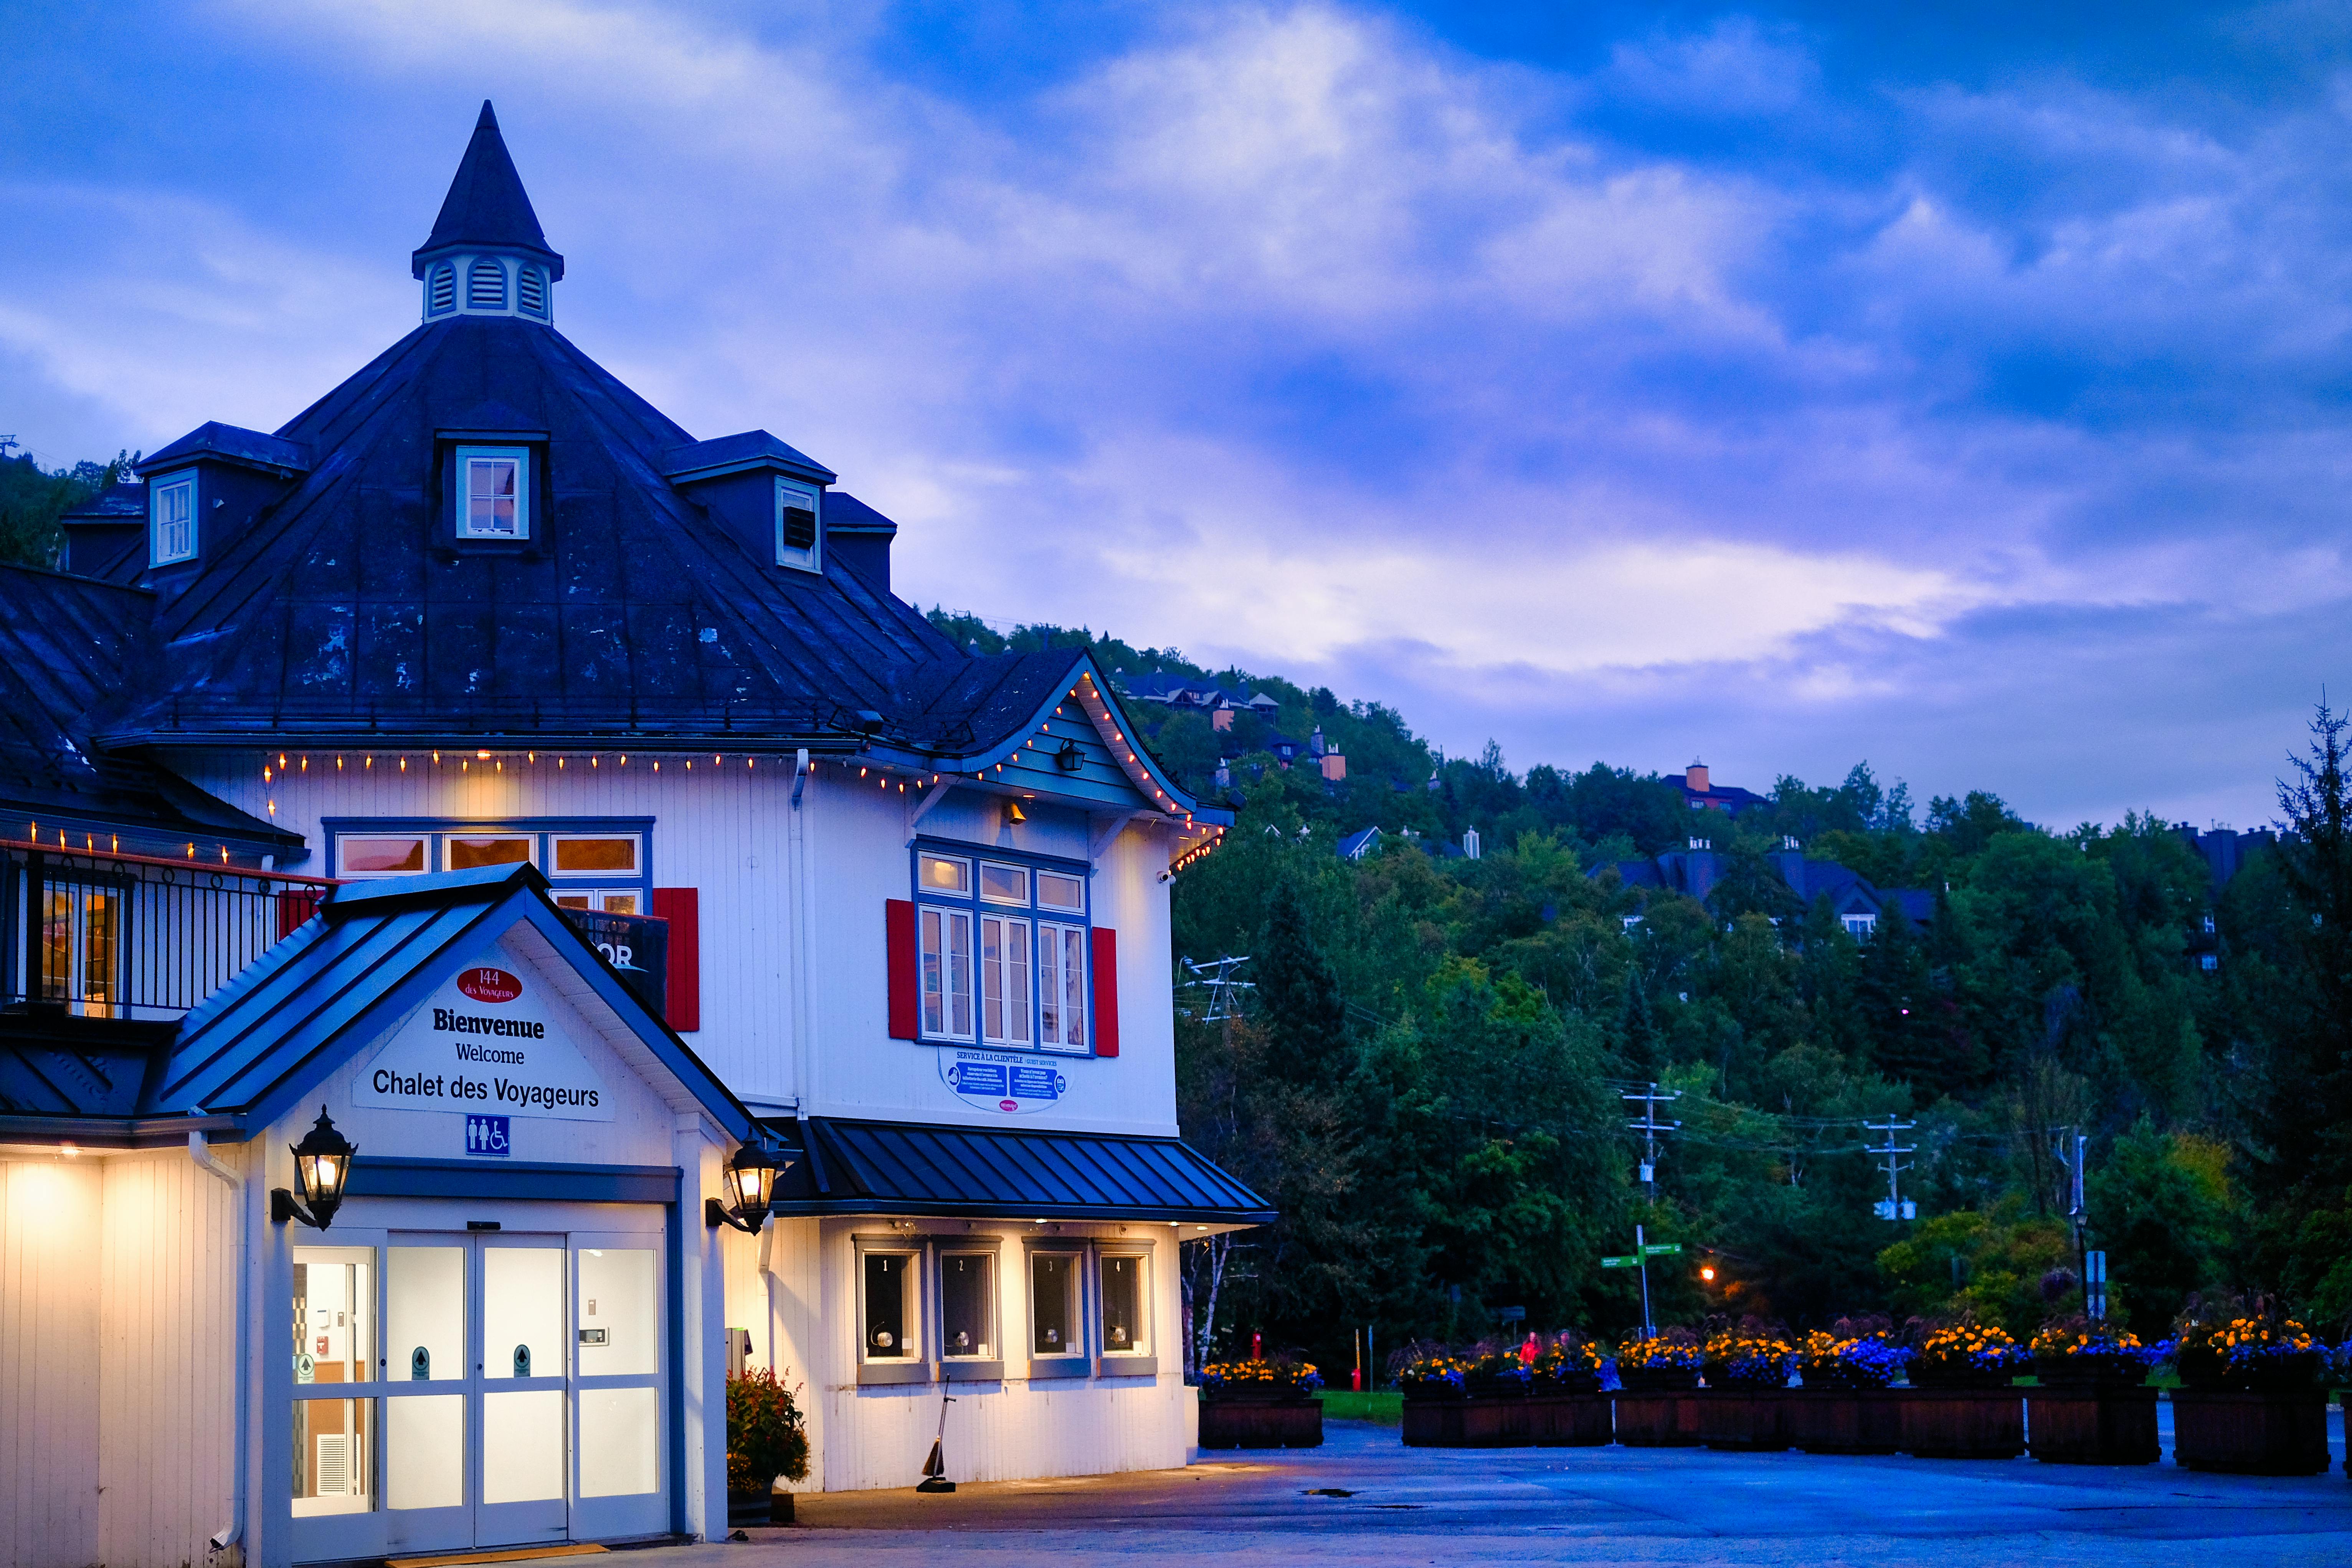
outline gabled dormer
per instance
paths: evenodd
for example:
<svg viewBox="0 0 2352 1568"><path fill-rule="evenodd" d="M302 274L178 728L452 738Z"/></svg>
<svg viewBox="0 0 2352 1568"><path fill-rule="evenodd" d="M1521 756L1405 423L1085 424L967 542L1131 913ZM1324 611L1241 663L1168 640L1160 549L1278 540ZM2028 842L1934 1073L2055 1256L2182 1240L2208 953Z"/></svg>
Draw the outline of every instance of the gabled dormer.
<svg viewBox="0 0 2352 1568"><path fill-rule="evenodd" d="M837 475L764 430L752 430L678 447L667 454L663 472L671 484L734 535L755 557L794 571L821 574L824 570L825 491Z"/></svg>
<svg viewBox="0 0 2352 1568"><path fill-rule="evenodd" d="M466 316L503 316L551 324L552 285L564 276L563 258L550 248L501 135L488 100L428 240L413 254L413 275L423 284L423 317L427 322Z"/></svg>
<svg viewBox="0 0 2352 1568"><path fill-rule="evenodd" d="M216 548L227 531L248 521L257 511L279 499L311 465L306 447L273 435L211 421L140 462L133 471L145 481L148 567L152 572L197 561L207 548Z"/></svg>

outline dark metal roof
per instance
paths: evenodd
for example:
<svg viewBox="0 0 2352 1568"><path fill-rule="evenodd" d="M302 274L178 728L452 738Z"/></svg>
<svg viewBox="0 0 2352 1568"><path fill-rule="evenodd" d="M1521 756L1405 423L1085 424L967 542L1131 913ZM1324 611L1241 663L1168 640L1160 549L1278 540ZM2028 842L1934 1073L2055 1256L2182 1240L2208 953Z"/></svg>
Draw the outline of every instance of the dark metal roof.
<svg viewBox="0 0 2352 1568"><path fill-rule="evenodd" d="M471 953L484 933L502 933L522 920L532 924L733 1137L748 1135L751 1116L677 1036L646 1009L549 900L546 879L533 868L518 865L344 886L312 918L184 1017L172 1052L142 1109L147 1115L226 1114L248 1126L270 1121L372 1035L373 1026L417 1005L448 978L447 964Z"/></svg>
<svg viewBox="0 0 2352 1568"><path fill-rule="evenodd" d="M0 1114L127 1118L134 1113L148 1077L169 1046L174 1025L168 1023L68 1016L61 1004L13 1007L0 1013Z"/></svg>
<svg viewBox="0 0 2352 1568"><path fill-rule="evenodd" d="M485 100L476 127L427 240L413 255L413 276L421 279L434 252L463 247L491 247L531 252L549 263L552 279L563 277L563 258L551 249L503 140L489 100Z"/></svg>
<svg viewBox="0 0 2352 1568"><path fill-rule="evenodd" d="M143 477L205 458L215 458L285 478L307 470L310 465L310 452L300 445L277 436L216 422L208 422L138 463L132 471Z"/></svg>
<svg viewBox="0 0 2352 1568"><path fill-rule="evenodd" d="M154 597L146 591L38 568L0 564L0 837L23 837L31 823L119 831L134 842L125 847L173 847L189 838L278 850L301 840L216 799L142 757L102 752L90 741L89 716L153 667L157 651L146 629Z"/></svg>
<svg viewBox="0 0 2352 1568"><path fill-rule="evenodd" d="M830 485L838 475L765 430L757 429L691 444L667 453L662 474L675 481L764 467L781 468Z"/></svg>
<svg viewBox="0 0 2352 1568"><path fill-rule="evenodd" d="M908 1215L1263 1224L1277 1217L1271 1205L1177 1139L817 1118L766 1124L785 1142L802 1144L803 1155L778 1184L779 1214L887 1214Z"/></svg>

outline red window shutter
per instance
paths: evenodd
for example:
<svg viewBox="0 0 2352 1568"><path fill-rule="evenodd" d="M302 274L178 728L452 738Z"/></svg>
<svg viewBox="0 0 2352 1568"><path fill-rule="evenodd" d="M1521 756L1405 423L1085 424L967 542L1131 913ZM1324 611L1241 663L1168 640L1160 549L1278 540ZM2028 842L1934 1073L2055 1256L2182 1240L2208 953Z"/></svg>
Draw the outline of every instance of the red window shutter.
<svg viewBox="0 0 2352 1568"><path fill-rule="evenodd" d="M667 1023L679 1033L699 1030L698 888L658 889L652 890L651 914L668 921L667 994Z"/></svg>
<svg viewBox="0 0 2352 1568"><path fill-rule="evenodd" d="M319 911L325 889L313 888L299 889L289 887L280 889L278 897L278 936L281 941Z"/></svg>
<svg viewBox="0 0 2352 1568"><path fill-rule="evenodd" d="M1090 957L1093 969L1094 1027L1095 1056L1114 1058L1119 1054L1118 1013L1115 930L1096 927L1091 932Z"/></svg>
<svg viewBox="0 0 2352 1568"><path fill-rule="evenodd" d="M886 900L888 1035L891 1038L913 1040L919 1037L919 994L916 912L912 900Z"/></svg>

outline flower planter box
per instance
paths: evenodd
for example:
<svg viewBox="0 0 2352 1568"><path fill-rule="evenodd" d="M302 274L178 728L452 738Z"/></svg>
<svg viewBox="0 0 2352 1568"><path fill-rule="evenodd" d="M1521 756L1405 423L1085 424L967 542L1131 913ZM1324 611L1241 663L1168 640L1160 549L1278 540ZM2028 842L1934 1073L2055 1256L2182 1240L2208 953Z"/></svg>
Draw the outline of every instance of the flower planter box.
<svg viewBox="0 0 2352 1568"><path fill-rule="evenodd" d="M1653 1392L1621 1391L1614 1396L1614 1430L1617 1442L1629 1447L1672 1447L1696 1446L1701 1442L1700 1397L1695 1391Z"/></svg>
<svg viewBox="0 0 2352 1568"><path fill-rule="evenodd" d="M1525 1400L1528 1427L1528 1440L1538 1446L1603 1446L1611 1442L1612 1434L1612 1402L1607 1395L1597 1393L1538 1394Z"/></svg>
<svg viewBox="0 0 2352 1568"><path fill-rule="evenodd" d="M1810 1387L1784 1391L1782 1411L1784 1431L1790 1445L1809 1453L1852 1454L1895 1454L1901 1447L1901 1394L1886 1388L1855 1390Z"/></svg>
<svg viewBox="0 0 2352 1568"><path fill-rule="evenodd" d="M1323 1439L1321 1402L1309 1397L1296 1396L1276 1399L1202 1399L1198 1446L1202 1448L1259 1448L1321 1447Z"/></svg>
<svg viewBox="0 0 2352 1568"><path fill-rule="evenodd" d="M1782 1418L1786 1390L1769 1386L1742 1387L1736 1385L1705 1390L1696 1395L1701 1440L1706 1447L1726 1450L1768 1452L1784 1450L1790 1445Z"/></svg>
<svg viewBox="0 0 2352 1568"><path fill-rule="evenodd" d="M1536 1402L1525 1396L1497 1396L1404 1401L1401 1436L1405 1446L1475 1447L1525 1446L1531 1442L1531 1407Z"/></svg>
<svg viewBox="0 0 2352 1568"><path fill-rule="evenodd" d="M1922 1458L1979 1459L2010 1459L2024 1452L2023 1401L2020 1392L2006 1388L1928 1388L1905 1389L1898 1404L1902 1451Z"/></svg>
<svg viewBox="0 0 2352 1568"><path fill-rule="evenodd" d="M790 1524L794 1521L793 1493L787 1491L729 1491L727 1497L729 1526Z"/></svg>
<svg viewBox="0 0 2352 1568"><path fill-rule="evenodd" d="M2179 1389L2172 1392L2176 1464L2196 1470L2253 1475L2311 1475L2325 1472L2329 1463L2326 1393L2317 1388L2290 1393Z"/></svg>
<svg viewBox="0 0 2352 1568"><path fill-rule="evenodd" d="M2156 1389L2116 1383L2061 1383L2025 1391L2032 1457L2042 1462L2099 1465L2152 1464L2160 1458Z"/></svg>

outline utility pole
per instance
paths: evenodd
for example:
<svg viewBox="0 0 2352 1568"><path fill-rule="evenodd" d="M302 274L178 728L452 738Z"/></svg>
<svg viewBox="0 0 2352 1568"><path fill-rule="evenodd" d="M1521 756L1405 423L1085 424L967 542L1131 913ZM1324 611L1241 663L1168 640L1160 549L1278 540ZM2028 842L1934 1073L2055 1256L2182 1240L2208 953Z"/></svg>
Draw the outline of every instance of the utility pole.
<svg viewBox="0 0 2352 1568"><path fill-rule="evenodd" d="M1188 959L1182 961L1186 968L1201 978L1184 983L1184 988L1207 987L1211 993L1210 1004L1203 1021L1229 1020L1239 1016L1240 998L1234 993L1255 988L1253 984L1232 979L1232 971L1250 961L1248 955L1222 957L1202 964Z"/></svg>
<svg viewBox="0 0 2352 1568"><path fill-rule="evenodd" d="M2071 1126L2058 1131L2054 1157L2069 1173L2070 1198L2068 1215L2078 1253L2078 1278L2084 1289L2086 1315L2092 1303L2085 1236L2086 1202L2085 1197L2085 1175L2088 1137Z"/></svg>
<svg viewBox="0 0 2352 1568"><path fill-rule="evenodd" d="M1916 1204L1901 1200L1899 1193L1899 1173L1910 1166L1899 1157L1916 1151L1916 1146L1897 1145L1895 1140L1896 1131L1912 1129L1916 1123L1895 1121L1890 1115L1889 1122L1882 1123L1863 1122L1866 1130L1886 1133L1886 1142L1869 1151L1884 1158L1884 1167L1888 1182L1888 1196L1875 1204L1873 1208L1878 1217L1891 1221L1914 1218L1916 1215Z"/></svg>
<svg viewBox="0 0 2352 1568"><path fill-rule="evenodd" d="M1645 1188L1645 1197L1654 1202L1655 1198L1655 1166L1661 1136L1679 1131L1680 1121L1660 1122L1655 1114L1658 1106L1680 1099L1679 1091L1661 1095L1654 1080L1643 1094L1621 1093L1621 1100L1643 1105L1643 1117L1626 1122L1629 1129L1643 1133L1643 1156L1640 1164L1639 1178Z"/></svg>

